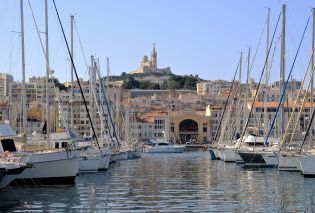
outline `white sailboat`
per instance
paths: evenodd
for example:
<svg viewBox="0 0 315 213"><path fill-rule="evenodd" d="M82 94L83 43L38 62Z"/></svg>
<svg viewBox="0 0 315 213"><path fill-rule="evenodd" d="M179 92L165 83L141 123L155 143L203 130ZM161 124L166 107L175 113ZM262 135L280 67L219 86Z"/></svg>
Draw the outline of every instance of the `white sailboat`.
<svg viewBox="0 0 315 213"><path fill-rule="evenodd" d="M47 150L36 151L32 152L24 152L28 155L30 155L26 163L32 165L32 166L26 168L16 179L14 183L19 185L28 184L64 184L73 183L78 172L78 161L80 154L80 150L62 149L50 149L49 107L49 96L48 90L50 69L49 66L48 43L48 11L47 0L45 2L46 26L46 51L45 55L46 59L46 88L47 108L46 112L47 130ZM27 138L26 126L27 113L26 106L25 83L25 67L24 44L24 33L23 10L23 0L20 0L21 16L21 29L22 51L22 73L23 71L22 92L23 124L25 137ZM15 149L14 140L2 141L2 147L5 143L9 143L11 148ZM19 155L22 153L13 151L12 155ZM28 139L26 138L25 144L27 147ZM5 146L3 150L6 151Z"/></svg>

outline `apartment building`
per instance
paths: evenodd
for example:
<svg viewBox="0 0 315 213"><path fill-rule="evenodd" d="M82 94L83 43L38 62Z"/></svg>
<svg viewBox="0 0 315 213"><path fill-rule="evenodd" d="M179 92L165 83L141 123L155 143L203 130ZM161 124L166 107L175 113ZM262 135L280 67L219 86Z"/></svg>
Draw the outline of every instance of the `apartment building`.
<svg viewBox="0 0 315 213"><path fill-rule="evenodd" d="M13 82L13 76L9 74L5 73L0 73L0 96L3 97L8 97L10 94L10 87Z"/></svg>

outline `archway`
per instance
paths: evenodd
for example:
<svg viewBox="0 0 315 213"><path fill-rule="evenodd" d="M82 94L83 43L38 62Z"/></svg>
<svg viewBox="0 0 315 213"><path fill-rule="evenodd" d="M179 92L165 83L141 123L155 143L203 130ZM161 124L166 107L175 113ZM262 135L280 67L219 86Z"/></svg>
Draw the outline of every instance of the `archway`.
<svg viewBox="0 0 315 213"><path fill-rule="evenodd" d="M192 143L197 142L198 134L198 123L195 121L191 119L185 119L179 123L179 134L181 142L182 143Z"/></svg>

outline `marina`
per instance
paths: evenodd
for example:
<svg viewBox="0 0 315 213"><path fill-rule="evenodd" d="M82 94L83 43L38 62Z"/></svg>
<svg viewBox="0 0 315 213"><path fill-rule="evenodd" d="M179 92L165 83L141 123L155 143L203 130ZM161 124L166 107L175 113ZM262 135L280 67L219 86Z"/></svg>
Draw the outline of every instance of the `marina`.
<svg viewBox="0 0 315 213"><path fill-rule="evenodd" d="M301 6L290 2L251 3L245 5L252 9L235 9L243 3L229 2L229 8L225 8L226 13L236 18L231 20L221 14L223 3L218 1L194 3L190 1L179 4L154 2L149 10L140 3L124 3L125 8L113 1L93 3L53 0L5 0L0 5L0 12L4 10L0 32L0 44L10 43L0 55L0 67L7 73L0 73L0 212L284 212L315 212L315 97L314 84L315 62L315 8L301 1ZM151 46L150 55L137 56L137 51L146 49L149 42ZM173 10L158 17L154 14L159 9L154 6ZM133 66L135 56L141 59L137 68ZM199 75L199 70L206 70L207 80ZM176 73L180 66L182 70L191 69L189 73ZM10 29L10 36L2 32ZM220 74L222 79L213 80ZM182 14L194 14L188 17Z"/></svg>
<svg viewBox="0 0 315 213"><path fill-rule="evenodd" d="M245 169L238 165L221 161L211 161L209 152L186 152L160 155L152 154L144 154L142 158L118 162L110 165L110 170L96 173L79 174L74 185L51 187L40 186L34 187L7 187L0 192L0 208L5 211L16 212L45 211L68 212L76 211L81 212L162 212L166 211L173 212L302 212L314 212L314 188L313 179L305 178L298 173L279 172L275 169L263 169L259 170Z"/></svg>

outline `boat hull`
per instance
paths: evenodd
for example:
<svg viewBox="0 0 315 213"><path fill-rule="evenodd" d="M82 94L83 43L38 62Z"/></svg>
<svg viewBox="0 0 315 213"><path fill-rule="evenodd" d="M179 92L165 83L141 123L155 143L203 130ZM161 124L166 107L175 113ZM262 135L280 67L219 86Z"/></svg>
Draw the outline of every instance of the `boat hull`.
<svg viewBox="0 0 315 213"><path fill-rule="evenodd" d="M150 147L145 151L148 153L180 153L184 152L185 148L186 147Z"/></svg>
<svg viewBox="0 0 315 213"><path fill-rule="evenodd" d="M222 155L222 160L226 162L238 162L243 161L242 159L236 151L235 148L230 147L226 147L224 148L220 148L220 152Z"/></svg>
<svg viewBox="0 0 315 213"><path fill-rule="evenodd" d="M278 168L279 171L301 171L301 169L299 161L298 156L297 156L286 154L279 153L278 156L279 161Z"/></svg>
<svg viewBox="0 0 315 213"><path fill-rule="evenodd" d="M118 156L118 160L127 160L128 158L128 151L122 151L120 152L119 152Z"/></svg>
<svg viewBox="0 0 315 213"><path fill-rule="evenodd" d="M99 170L100 162L100 154L88 154L88 153L86 154L80 158L78 165L79 169L79 173L88 173L97 172Z"/></svg>
<svg viewBox="0 0 315 213"><path fill-rule="evenodd" d="M132 158L141 158L142 153L142 149L141 148L137 148L133 150L132 155L133 155Z"/></svg>
<svg viewBox="0 0 315 213"><path fill-rule="evenodd" d="M303 175L303 176L308 177L315 177L315 156L311 155L304 155L299 157L299 162L301 167L301 171Z"/></svg>
<svg viewBox="0 0 315 213"><path fill-rule="evenodd" d="M74 184L75 178L78 173L78 164L80 153L79 149L73 151L37 152L32 154L26 162L29 166L19 175L16 178L12 183L14 185L39 185L70 184Z"/></svg>
<svg viewBox="0 0 315 213"><path fill-rule="evenodd" d="M109 149L103 149L102 148L101 153L99 164L99 168L97 169L102 170L107 170L109 167L110 158L111 154L111 150Z"/></svg>
<svg viewBox="0 0 315 213"><path fill-rule="evenodd" d="M278 159L278 155L276 153L272 152L263 152L262 155L263 158L266 163L266 167L275 168L279 167L278 166L279 161Z"/></svg>
<svg viewBox="0 0 315 213"><path fill-rule="evenodd" d="M215 153L214 149L216 148L211 148L209 149L210 157L211 160L216 160L217 158L215 154Z"/></svg>
<svg viewBox="0 0 315 213"><path fill-rule="evenodd" d="M267 167L266 163L261 153L252 152L240 151L238 153L244 162L244 167Z"/></svg>
<svg viewBox="0 0 315 213"><path fill-rule="evenodd" d="M25 166L23 167L19 167L12 169L0 169L0 189L4 188L5 187L14 181L17 177L20 174L24 171L25 167Z"/></svg>
<svg viewBox="0 0 315 213"><path fill-rule="evenodd" d="M110 163L115 163L118 159L118 153L112 153L110 157Z"/></svg>

